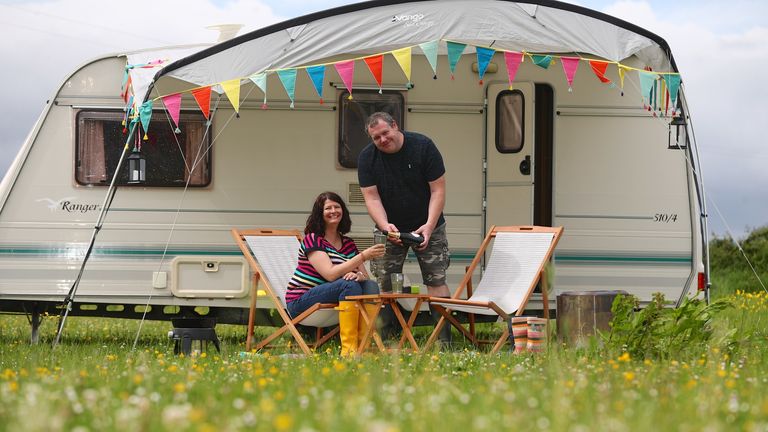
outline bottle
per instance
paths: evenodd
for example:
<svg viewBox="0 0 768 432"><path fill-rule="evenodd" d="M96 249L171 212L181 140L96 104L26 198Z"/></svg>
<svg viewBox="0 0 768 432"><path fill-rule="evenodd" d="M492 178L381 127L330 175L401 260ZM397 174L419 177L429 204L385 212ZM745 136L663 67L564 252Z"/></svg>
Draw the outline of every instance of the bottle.
<svg viewBox="0 0 768 432"><path fill-rule="evenodd" d="M406 245L413 246L417 246L424 241L424 237L418 234L411 233L405 232L391 232L383 231L384 234L393 239L399 239Z"/></svg>

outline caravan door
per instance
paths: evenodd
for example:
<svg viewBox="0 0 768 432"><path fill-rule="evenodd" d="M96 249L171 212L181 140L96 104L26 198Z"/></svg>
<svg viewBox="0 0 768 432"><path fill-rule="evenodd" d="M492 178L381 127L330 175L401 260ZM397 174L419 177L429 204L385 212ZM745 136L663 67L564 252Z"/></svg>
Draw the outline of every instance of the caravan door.
<svg viewBox="0 0 768 432"><path fill-rule="evenodd" d="M489 83L487 90L486 153L485 192L485 230L494 225L533 225L534 205L534 126L534 84L525 82L514 84L514 88L510 90L508 82Z"/></svg>

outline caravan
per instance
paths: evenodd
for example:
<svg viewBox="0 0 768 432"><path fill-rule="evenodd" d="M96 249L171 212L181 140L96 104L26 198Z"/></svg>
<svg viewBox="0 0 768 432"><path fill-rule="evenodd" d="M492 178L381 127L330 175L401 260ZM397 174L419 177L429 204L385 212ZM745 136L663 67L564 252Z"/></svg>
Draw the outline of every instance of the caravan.
<svg viewBox="0 0 768 432"><path fill-rule="evenodd" d="M232 228L269 227L301 230L313 198L324 189L338 192L348 201L353 221L352 237L362 246L372 243L372 227L357 183L356 156L368 142L362 122L373 111L390 111L404 128L431 136L444 156L447 173L446 217L452 258L449 285L455 287L490 226L531 224L566 227L554 258L554 292L621 289L648 301L655 291L677 301L707 288L707 239L697 150L690 134L686 101L671 51L663 39L637 26L589 9L553 1L397 1L379 0L341 7L276 24L209 47L175 48L99 58L75 70L54 94L0 185L0 312L52 313L77 284L73 314L161 319L206 314L227 323L245 323L252 283L248 267L229 233ZM268 300L258 297L260 323L271 323ZM419 274L412 261L406 270L414 281ZM542 309L541 299L534 298L528 309ZM129 113L121 93L130 88ZM118 165L114 188L109 188Z"/></svg>

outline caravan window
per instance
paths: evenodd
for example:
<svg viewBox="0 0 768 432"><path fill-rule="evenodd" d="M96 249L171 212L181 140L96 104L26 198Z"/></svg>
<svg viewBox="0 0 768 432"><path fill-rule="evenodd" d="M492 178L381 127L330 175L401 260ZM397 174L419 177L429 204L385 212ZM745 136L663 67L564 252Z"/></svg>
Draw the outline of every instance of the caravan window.
<svg viewBox="0 0 768 432"><path fill-rule="evenodd" d="M355 89L351 101L347 91L340 92L338 105L340 108L339 113L338 144L337 159L340 165L345 168L356 168L358 156L361 151L370 141L365 129L365 123L368 117L375 112L382 111L390 113L400 127L404 127L404 118L403 114L405 101L402 93L395 91L384 91L380 95L377 90L361 90Z"/></svg>
<svg viewBox="0 0 768 432"><path fill-rule="evenodd" d="M496 128L495 141L497 150L501 153L515 153L521 151L523 147L524 137L524 96L522 92L518 90L506 90L499 93L496 100Z"/></svg>
<svg viewBox="0 0 768 432"><path fill-rule="evenodd" d="M180 133L176 134L168 119L164 113L158 112L152 116L147 141L141 135L141 152L146 160L146 180L141 186L184 187L188 180L190 186L196 187L207 186L211 180L211 168L210 131L206 134L206 120L202 114L183 113L180 118ZM125 144L126 135L123 134L122 111L80 111L76 118L76 146L75 179L79 185L109 185ZM116 184L127 185L127 164L124 160L122 171L118 176ZM193 163L197 157L200 163Z"/></svg>

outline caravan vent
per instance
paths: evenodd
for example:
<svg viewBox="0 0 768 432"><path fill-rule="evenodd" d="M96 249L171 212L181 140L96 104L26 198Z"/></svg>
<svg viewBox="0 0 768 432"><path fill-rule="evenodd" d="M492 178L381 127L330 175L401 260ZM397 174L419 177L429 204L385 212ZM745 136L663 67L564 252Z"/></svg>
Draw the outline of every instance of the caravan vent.
<svg viewBox="0 0 768 432"><path fill-rule="evenodd" d="M348 204L365 204L364 199L360 187L358 183L350 183L348 186Z"/></svg>
<svg viewBox="0 0 768 432"><path fill-rule="evenodd" d="M372 246L373 246L373 234L366 236L354 236L350 235L349 237L354 241L359 251L362 251Z"/></svg>

